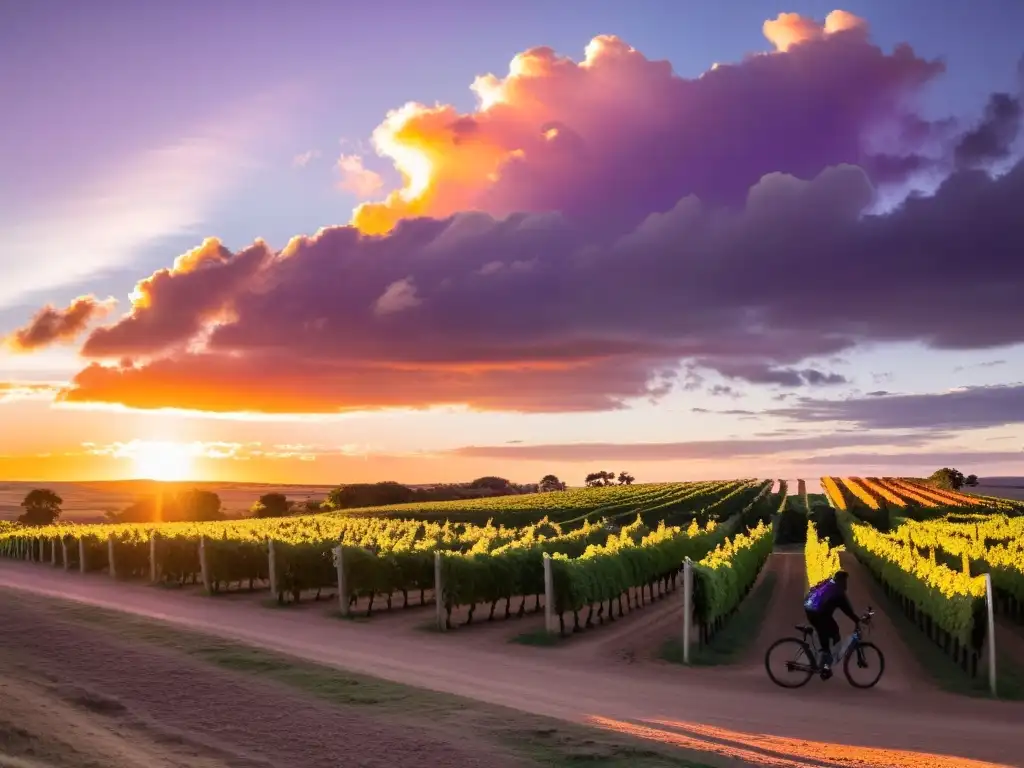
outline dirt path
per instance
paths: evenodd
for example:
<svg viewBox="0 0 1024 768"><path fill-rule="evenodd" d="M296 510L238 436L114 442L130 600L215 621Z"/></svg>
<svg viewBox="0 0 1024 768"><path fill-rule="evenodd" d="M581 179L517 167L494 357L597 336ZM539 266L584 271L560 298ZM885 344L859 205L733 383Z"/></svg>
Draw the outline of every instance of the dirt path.
<svg viewBox="0 0 1024 768"><path fill-rule="evenodd" d="M1018 669L1024 670L1024 627L1013 623L1007 619L997 616L995 628L996 645L998 650L997 656L1005 654Z"/></svg>
<svg viewBox="0 0 1024 768"><path fill-rule="evenodd" d="M802 600L804 589L804 560L803 552L774 552L764 567L764 577L774 573L775 583L769 609L758 633L758 637L738 666L741 673L769 684L764 667L764 659L767 649L779 638L796 635L794 625L803 622Z"/></svg>
<svg viewBox="0 0 1024 768"><path fill-rule="evenodd" d="M926 696L932 691L937 690L920 664L906 646L896 629L882 608L884 596L869 572L849 553L844 553L840 556L843 569L850 573L849 586L850 598L855 611L859 614L864 612L868 606L873 606L876 612L869 633L864 639L873 643L884 653L886 664L884 676L878 685L880 689L898 691L914 691ZM842 616L839 620L844 635L852 628L849 621Z"/></svg>
<svg viewBox="0 0 1024 768"><path fill-rule="evenodd" d="M428 632L384 633L372 623L345 622L313 611L270 610L244 603L210 599L129 584L116 584L102 576L78 576L26 563L0 563L0 586L68 599L153 618L381 678L578 722L599 718L617 723L669 723L707 726L732 733L815 740L831 744L919 751L982 759L1005 765L1024 766L1020 748L1020 724L1024 719L1024 706L1014 703L967 700L915 685L861 692L846 686L808 686L807 690L792 692L771 688L766 680L712 670L692 670L652 664L596 664L585 658L577 661L569 647L552 649L483 642L471 632L442 635ZM900 680L897 645L881 633L876 637L892 661L892 680ZM936 759L917 754L911 762L860 762L862 766L937 765Z"/></svg>
<svg viewBox="0 0 1024 768"><path fill-rule="evenodd" d="M481 755L470 739L453 731L433 732L372 709L343 711L274 683L216 668L175 652L125 638L113 632L76 623L44 603L10 592L0 592L0 668L8 671L0 683L0 765L11 765L6 758L42 758L46 766L95 766L99 768L193 768L272 768L278 765L329 768L338 765L340 755L361 766L490 766L494 761L506 768L519 764L506 754Z"/></svg>
<svg viewBox="0 0 1024 768"><path fill-rule="evenodd" d="M886 615L878 609L879 597L870 576L851 554L842 554L841 559L843 569L849 573L849 596L855 611L862 614L870 604L877 608L868 640L876 644L885 655L886 667L883 677L875 688L880 691L909 694L916 692L925 694L935 688L907 649ZM803 551L789 553L773 552L766 568L776 572L777 580L771 606L758 638L742 666L743 673L769 685L764 668L764 656L771 644L783 637L799 637L794 626L807 623L802 603L807 588ZM824 684L829 690L829 694L861 701L863 694L851 689L838 669L836 677ZM853 630L852 624L844 615L837 613L836 617L844 636ZM813 679L808 686L815 687L818 681Z"/></svg>

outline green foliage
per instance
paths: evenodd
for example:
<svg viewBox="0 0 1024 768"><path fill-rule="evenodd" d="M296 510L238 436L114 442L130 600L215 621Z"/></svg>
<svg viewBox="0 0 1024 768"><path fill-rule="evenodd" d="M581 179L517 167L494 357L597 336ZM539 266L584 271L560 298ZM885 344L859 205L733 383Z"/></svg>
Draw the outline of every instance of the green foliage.
<svg viewBox="0 0 1024 768"><path fill-rule="evenodd" d="M26 495L21 505L25 512L19 516L18 521L26 525L37 526L52 525L61 514L61 507L63 500L59 495L48 489L34 489Z"/></svg>
<svg viewBox="0 0 1024 768"><path fill-rule="evenodd" d="M222 520L224 516L219 495L214 492L197 489L192 489L177 493L161 493L139 499L120 512L108 512L107 517L111 523L142 523L201 522Z"/></svg>
<svg viewBox="0 0 1024 768"><path fill-rule="evenodd" d="M527 526L546 519L566 525L623 514L633 516L638 512L644 513L659 503L701 492L708 487L709 483L661 483L623 486L576 488L554 493L538 493L509 495L453 501L431 502L351 509L346 511L346 515L357 516L483 524L491 517L506 525ZM736 480L715 485L737 487Z"/></svg>
<svg viewBox="0 0 1024 768"><path fill-rule="evenodd" d="M336 487L329 492L325 504L332 509L343 509L408 503L414 501L415 495L412 489L393 481L386 481L370 484L351 484Z"/></svg>
<svg viewBox="0 0 1024 768"><path fill-rule="evenodd" d="M589 487L597 487L613 485L615 480L615 476L614 472L606 471L602 470L588 474L585 479L585 485Z"/></svg>
<svg viewBox="0 0 1024 768"><path fill-rule="evenodd" d="M780 503L779 495L784 499L785 487L782 494L771 494L771 480L761 485L743 489L734 495L728 495L722 500L723 504L717 506L716 519L725 519L721 516L726 509L735 509L736 505L745 504L742 510L742 527L747 528L753 528L760 524L768 524L777 512ZM706 510L701 517L707 515ZM753 493L753 499L748 500Z"/></svg>
<svg viewBox="0 0 1024 768"><path fill-rule="evenodd" d="M828 578L841 569L839 554L843 550L843 546L831 547L828 539L819 537L814 523L808 520L806 524L805 563L808 585L815 585Z"/></svg>
<svg viewBox="0 0 1024 768"><path fill-rule="evenodd" d="M776 527L776 544L783 545L805 543L807 534L808 516L788 505L780 512Z"/></svg>
<svg viewBox="0 0 1024 768"><path fill-rule="evenodd" d="M541 492L551 492L565 490L567 486L556 475L548 474L542 478L538 485L538 490Z"/></svg>
<svg viewBox="0 0 1024 768"><path fill-rule="evenodd" d="M648 533L637 541L629 528L624 528L620 534L609 538L605 544L589 546L581 556L573 558L563 553L555 553L551 563L556 613L577 612L584 607L616 599L632 588L642 587L679 571L686 558L700 559L735 528L735 524L718 525L713 521L702 528L694 522L686 529L668 527L663 524L655 531ZM643 525L639 518L634 525L638 528Z"/></svg>
<svg viewBox="0 0 1024 768"><path fill-rule="evenodd" d="M980 648L985 631L983 618L985 586L983 579L962 573L921 555L904 534L898 533L887 535L855 520L848 512L839 511L836 515L849 549L881 580L893 590L912 602L938 625L962 644Z"/></svg>
<svg viewBox="0 0 1024 768"><path fill-rule="evenodd" d="M475 489L487 489L495 491L507 491L512 485L508 479L495 476L485 476L474 480L469 483L469 487Z"/></svg>
<svg viewBox="0 0 1024 768"><path fill-rule="evenodd" d="M710 625L730 614L744 598L756 579L772 550L773 540L771 527L762 522L745 534L740 534L724 542L694 566L694 598L697 617L701 624Z"/></svg>
<svg viewBox="0 0 1024 768"><path fill-rule="evenodd" d="M843 536L837 521L835 509L826 503L812 503L810 511L809 520L814 524L817 535L828 541L831 547L836 547L843 544Z"/></svg>
<svg viewBox="0 0 1024 768"><path fill-rule="evenodd" d="M261 495L258 501L253 505L252 512L252 516L258 518L281 517L287 516L291 511L291 504L285 495L281 493L274 492Z"/></svg>
<svg viewBox="0 0 1024 768"><path fill-rule="evenodd" d="M936 471L928 478L928 482L939 488L952 491L957 491L965 484L966 480L965 476L958 470L952 468L946 467Z"/></svg>

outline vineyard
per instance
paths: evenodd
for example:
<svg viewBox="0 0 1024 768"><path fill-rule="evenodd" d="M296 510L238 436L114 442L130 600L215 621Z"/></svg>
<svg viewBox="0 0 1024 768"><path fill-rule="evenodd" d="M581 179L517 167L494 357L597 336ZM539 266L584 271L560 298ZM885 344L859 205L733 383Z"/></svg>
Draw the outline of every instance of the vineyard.
<svg viewBox="0 0 1024 768"><path fill-rule="evenodd" d="M822 477L822 487L834 509L847 548L866 566L912 622L965 670L976 676L987 638L986 599L990 599L997 620L1024 625L1024 509L1014 501L992 499L940 489L917 480L897 478ZM808 541L808 570L813 563L817 573L826 573L832 566L824 567L820 547L813 553ZM985 574L991 577L992 595L988 595Z"/></svg>
<svg viewBox="0 0 1024 768"><path fill-rule="evenodd" d="M731 608L756 575L768 551L749 542L770 541L765 524L779 503L770 481L740 480L602 487L464 501L397 505L293 517L196 523L16 526L0 531L0 556L46 563L81 573L103 572L116 579L176 586L199 585L209 594L266 590L280 605L318 598L333 590L343 616L435 603L441 628L473 623L484 610L487 619L520 617L552 603L566 632L563 616L570 617L575 632L642 606L674 588L685 557L702 562L701 615L712 622ZM742 564L742 584L721 567L732 559ZM551 559L552 585L545 584L545 563Z"/></svg>
<svg viewBox="0 0 1024 768"><path fill-rule="evenodd" d="M687 582L694 636L701 645L711 642L744 602L776 547L802 546L806 584L818 583L840 569L840 551L856 557L907 617L967 673L976 674L986 646L988 577L998 620L1024 624L1024 511L1019 504L947 491L910 478L822 477L823 497L808 495L806 482L742 480L599 487L458 501L404 504L289 517L194 523L24 526L11 524L0 529L0 556L42 563L71 572L104 574L117 580L218 594L262 595L279 606L333 599L341 617L368 617L422 607L429 618L421 621L441 630L544 613L544 632L567 637L611 623L676 592Z"/></svg>

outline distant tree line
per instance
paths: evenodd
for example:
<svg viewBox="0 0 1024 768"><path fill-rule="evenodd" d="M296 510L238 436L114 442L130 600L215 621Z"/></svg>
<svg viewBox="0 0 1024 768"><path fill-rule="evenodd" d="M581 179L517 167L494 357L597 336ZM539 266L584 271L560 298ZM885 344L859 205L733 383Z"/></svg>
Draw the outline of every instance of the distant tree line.
<svg viewBox="0 0 1024 768"><path fill-rule="evenodd" d="M423 487L412 487L393 481L339 485L330 491L325 499L298 501L288 499L284 493L272 492L261 495L249 510L251 517L269 518L355 508L419 502L464 500L529 493L565 491L568 485L553 474L547 474L536 484L518 484L497 476L484 476L467 483L440 484ZM209 490L191 489L177 492L158 493L140 498L120 511L108 510L105 515L107 521L113 523L188 522L224 520L228 517L218 494ZM21 505L25 512L17 518L22 524L39 526L52 524L60 517L63 499L50 489L35 489L27 494ZM586 486L630 485L636 480L633 476L623 471L616 476L613 472L602 471L586 475Z"/></svg>

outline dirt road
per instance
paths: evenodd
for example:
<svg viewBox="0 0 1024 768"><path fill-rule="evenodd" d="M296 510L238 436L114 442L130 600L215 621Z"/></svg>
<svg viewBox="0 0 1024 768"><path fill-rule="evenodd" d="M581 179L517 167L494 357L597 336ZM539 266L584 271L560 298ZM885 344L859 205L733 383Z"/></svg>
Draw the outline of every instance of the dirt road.
<svg viewBox="0 0 1024 768"><path fill-rule="evenodd" d="M817 755L843 747L872 747L915 752L863 752L857 763L815 757L814 765L902 766L971 765L970 760L941 761L933 755L955 756L1024 767L1019 738L1024 709L1021 704L965 699L909 683L889 690L855 691L848 686L812 685L795 693L773 688L762 678L708 669L684 669L661 664L594 664L592 659L577 660L571 648L539 648L483 642L471 632L457 632L447 636L421 631L387 634L370 623L345 622L318 611L269 610L251 604L112 582L102 575L82 576L27 563L0 562L0 587L29 591L145 616L376 677L578 722L598 722L609 729L631 729L636 735L667 741L677 737L690 739L703 728L713 740L757 740L775 745L819 742ZM775 762L765 764L803 766L812 762Z"/></svg>
<svg viewBox="0 0 1024 768"><path fill-rule="evenodd" d="M117 631L80 624L48 603L16 592L0 591L0 756L0 766L41 768L275 768L279 767L332 768L340 764L414 768L422 765L514 768L522 763L496 749L486 756L456 728L437 728L439 717L432 718L429 729L380 708L339 708L260 677L225 671L182 654L120 635Z"/></svg>

